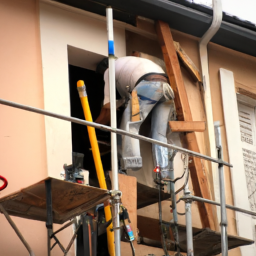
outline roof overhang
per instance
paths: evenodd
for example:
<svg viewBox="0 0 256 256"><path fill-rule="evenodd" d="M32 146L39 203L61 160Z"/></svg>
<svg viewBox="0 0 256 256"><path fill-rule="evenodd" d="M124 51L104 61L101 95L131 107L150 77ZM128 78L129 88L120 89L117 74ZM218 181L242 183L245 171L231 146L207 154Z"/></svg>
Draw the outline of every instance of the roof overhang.
<svg viewBox="0 0 256 256"><path fill-rule="evenodd" d="M211 15L177 3L166 0L131 0L127 1L111 0L59 0L56 2L59 2L78 8L105 16L105 7L111 5L114 11L114 19L122 21L130 24L135 25L136 16L143 16L150 19L157 20L161 20L166 22L174 29L201 38L211 25L212 17ZM223 46L249 55L256 56L256 31L242 26L225 21L222 21L221 27L211 41L215 43Z"/></svg>

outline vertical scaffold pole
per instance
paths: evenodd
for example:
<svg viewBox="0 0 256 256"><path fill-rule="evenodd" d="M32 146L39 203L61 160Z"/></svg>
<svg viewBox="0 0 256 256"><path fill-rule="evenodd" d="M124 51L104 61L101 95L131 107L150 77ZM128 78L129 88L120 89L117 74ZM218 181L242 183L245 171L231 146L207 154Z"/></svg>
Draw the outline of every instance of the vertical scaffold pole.
<svg viewBox="0 0 256 256"><path fill-rule="evenodd" d="M193 245L193 237L192 222L191 205L192 201L191 199L187 199L185 202L185 207L186 223L187 241L187 256L194 256ZM185 195L190 195L190 192L188 188L189 187L185 188Z"/></svg>
<svg viewBox="0 0 256 256"><path fill-rule="evenodd" d="M223 165L221 164L219 164L219 177L220 191L220 195L221 213L221 238L222 254L223 256L227 256L228 254L228 248L227 229L227 221L226 206L225 193L224 180Z"/></svg>
<svg viewBox="0 0 256 256"><path fill-rule="evenodd" d="M185 210L186 226L187 244L187 256L194 256L193 241L193 237L192 218L192 214L191 209L192 199L187 199L185 202ZM184 196L190 196L191 194L190 189L189 191L188 179L184 189ZM188 168L188 162L189 157L190 156L186 155L184 161L184 168Z"/></svg>
<svg viewBox="0 0 256 256"><path fill-rule="evenodd" d="M175 184L174 182L170 182L169 187L170 185L170 191L172 203L173 216L174 226L175 240L177 248L177 256L180 256L180 246L179 241L178 224L178 217L176 199L175 188ZM174 172L174 158L177 152L178 151L173 151L172 155L170 159L170 178L174 180L175 177Z"/></svg>
<svg viewBox="0 0 256 256"><path fill-rule="evenodd" d="M115 73L115 61L114 44L113 21L113 12L111 7L107 7L106 11L107 19L108 44L109 68L109 77L110 99L110 103L111 123L111 127L115 129L117 128L116 119L116 96ZM120 197L117 192L112 201L113 202L112 207L112 216L114 233L115 243L115 252L116 256L121 256L120 243L120 228L119 230L120 224L119 216L120 202ZM117 150L117 136L115 133L111 133L111 155L112 177L112 191L119 191L118 180L118 173Z"/></svg>
<svg viewBox="0 0 256 256"><path fill-rule="evenodd" d="M219 181L220 197L221 217L221 224L220 222L221 230L221 238L222 254L223 256L227 256L228 254L228 247L227 228L227 224L228 226L227 219L226 207L225 190L224 177L223 168L223 164L219 163L218 165L219 175ZM215 128L216 148L217 146L218 158L220 160L222 160L222 151L221 134L219 121L214 123Z"/></svg>
<svg viewBox="0 0 256 256"><path fill-rule="evenodd" d="M46 222L47 232L47 242L48 252L48 256L51 256L51 236L53 232L53 221L52 204L52 193L51 180L49 179L47 180L45 180L45 184L46 198L46 202L47 218Z"/></svg>

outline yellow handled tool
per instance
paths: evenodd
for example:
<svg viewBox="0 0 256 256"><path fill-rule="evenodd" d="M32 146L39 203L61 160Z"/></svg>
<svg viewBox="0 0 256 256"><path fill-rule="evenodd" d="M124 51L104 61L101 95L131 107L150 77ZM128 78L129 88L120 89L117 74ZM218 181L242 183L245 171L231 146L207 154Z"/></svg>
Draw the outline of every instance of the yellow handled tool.
<svg viewBox="0 0 256 256"><path fill-rule="evenodd" d="M96 170L100 188L105 189L107 189L107 187L101 159L100 154L99 148L95 131L95 129L96 128L87 126L90 141ZM83 109L86 122L87 121L93 122L92 118L87 95L85 86L84 81L80 80L77 83L77 87L79 95ZM115 256L114 236L114 232L110 232L113 227L113 226L112 222L107 228L108 249L110 256ZM110 205L108 205L104 207L105 217L107 222L112 219Z"/></svg>

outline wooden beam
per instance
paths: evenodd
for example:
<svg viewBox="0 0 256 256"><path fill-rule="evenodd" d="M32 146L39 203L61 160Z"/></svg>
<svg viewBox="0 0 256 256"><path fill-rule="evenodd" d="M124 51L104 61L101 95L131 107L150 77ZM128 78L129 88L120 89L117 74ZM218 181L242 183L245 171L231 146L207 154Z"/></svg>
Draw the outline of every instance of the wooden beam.
<svg viewBox="0 0 256 256"><path fill-rule="evenodd" d="M131 99L131 103L132 113L131 120L132 122L139 121L140 121L140 109L138 97L137 95L137 91L133 90L131 94L132 98Z"/></svg>
<svg viewBox="0 0 256 256"><path fill-rule="evenodd" d="M183 80L178 59L171 32L168 24L162 21L156 21L156 28L165 63L166 63L167 73L169 78L170 84L175 94L175 102L177 114L178 121L193 121L191 111L188 100L186 89ZM189 166L194 190L196 195L204 198L211 199L210 188L209 190L208 180L203 167L200 159L195 158ZM199 208L200 216L203 227L208 227L215 230L214 221L214 216L212 206L208 204L202 204ZM186 142L189 149L194 151L199 152L199 149L195 133L186 133Z"/></svg>
<svg viewBox="0 0 256 256"><path fill-rule="evenodd" d="M203 121L169 121L169 126L172 132L201 132L205 131L205 122Z"/></svg>
<svg viewBox="0 0 256 256"><path fill-rule="evenodd" d="M198 69L193 62L182 48L179 43L174 41L174 46L177 53L181 62L185 68L191 76L192 77L194 81L202 82L201 74L200 73ZM162 67L165 72L166 72L166 67L164 61L154 56L141 52L137 51L133 51L131 54L131 56L139 57L148 59L154 62L158 65Z"/></svg>
<svg viewBox="0 0 256 256"><path fill-rule="evenodd" d="M198 69L193 62L186 53L181 47L179 43L178 42L174 42L174 45L177 53L180 59L183 64L194 80L195 81L202 82L202 80L201 75Z"/></svg>

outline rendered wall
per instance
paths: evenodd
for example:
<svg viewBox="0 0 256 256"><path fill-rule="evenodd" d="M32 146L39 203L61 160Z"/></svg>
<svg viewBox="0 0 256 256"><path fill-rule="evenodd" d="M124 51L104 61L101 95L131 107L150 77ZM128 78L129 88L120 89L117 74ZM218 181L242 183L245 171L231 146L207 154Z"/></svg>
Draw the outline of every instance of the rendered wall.
<svg viewBox="0 0 256 256"><path fill-rule="evenodd" d="M68 69L68 65L70 64L88 68L92 67L96 67L95 60L100 56L105 57L108 53L106 21L104 17L90 13L84 11L51 1L40 1L40 30L42 57L44 104L46 110L64 115L70 116L70 101ZM64 163L71 164L72 158L71 123L60 120L45 117L46 142L47 160L47 175L52 177L59 178ZM120 57L125 55L125 40L124 29L114 25L116 55ZM67 245L72 236L72 228L71 227L63 231L58 235L63 244ZM72 246L69 255L74 255L74 247ZM60 252L60 248L54 249L55 253ZM59 225L54 225L54 231L58 228ZM86 61L82 60L87 57ZM81 56L78 55L82 52Z"/></svg>
<svg viewBox="0 0 256 256"><path fill-rule="evenodd" d="M107 45L107 37L106 22L104 17L76 9L57 4L47 1L40 2L40 23L43 73L44 89L44 104L46 110L70 116L69 82L68 73L68 45L76 48L105 56L108 54ZM71 140L71 124L67 122L46 117L45 121L46 135L48 175L58 178L61 170L64 163L70 164L72 151ZM115 39L116 55L120 57L125 55L125 42L124 29L115 26Z"/></svg>
<svg viewBox="0 0 256 256"><path fill-rule="evenodd" d="M1 33L0 42L0 97L4 99L39 108L44 108L41 57L39 33L39 27L38 2L34 0L0 0L0 29ZM9 183L7 188L0 193L0 198L41 180L45 178L47 174L46 167L46 149L45 140L44 117L40 115L0 105L0 162L1 164L0 175L6 177ZM46 255L46 232L45 223L13 217L13 219L27 241L31 246L37 256L41 256ZM23 255L28 255L27 251L14 232L3 215L0 213L0 254L4 256Z"/></svg>

